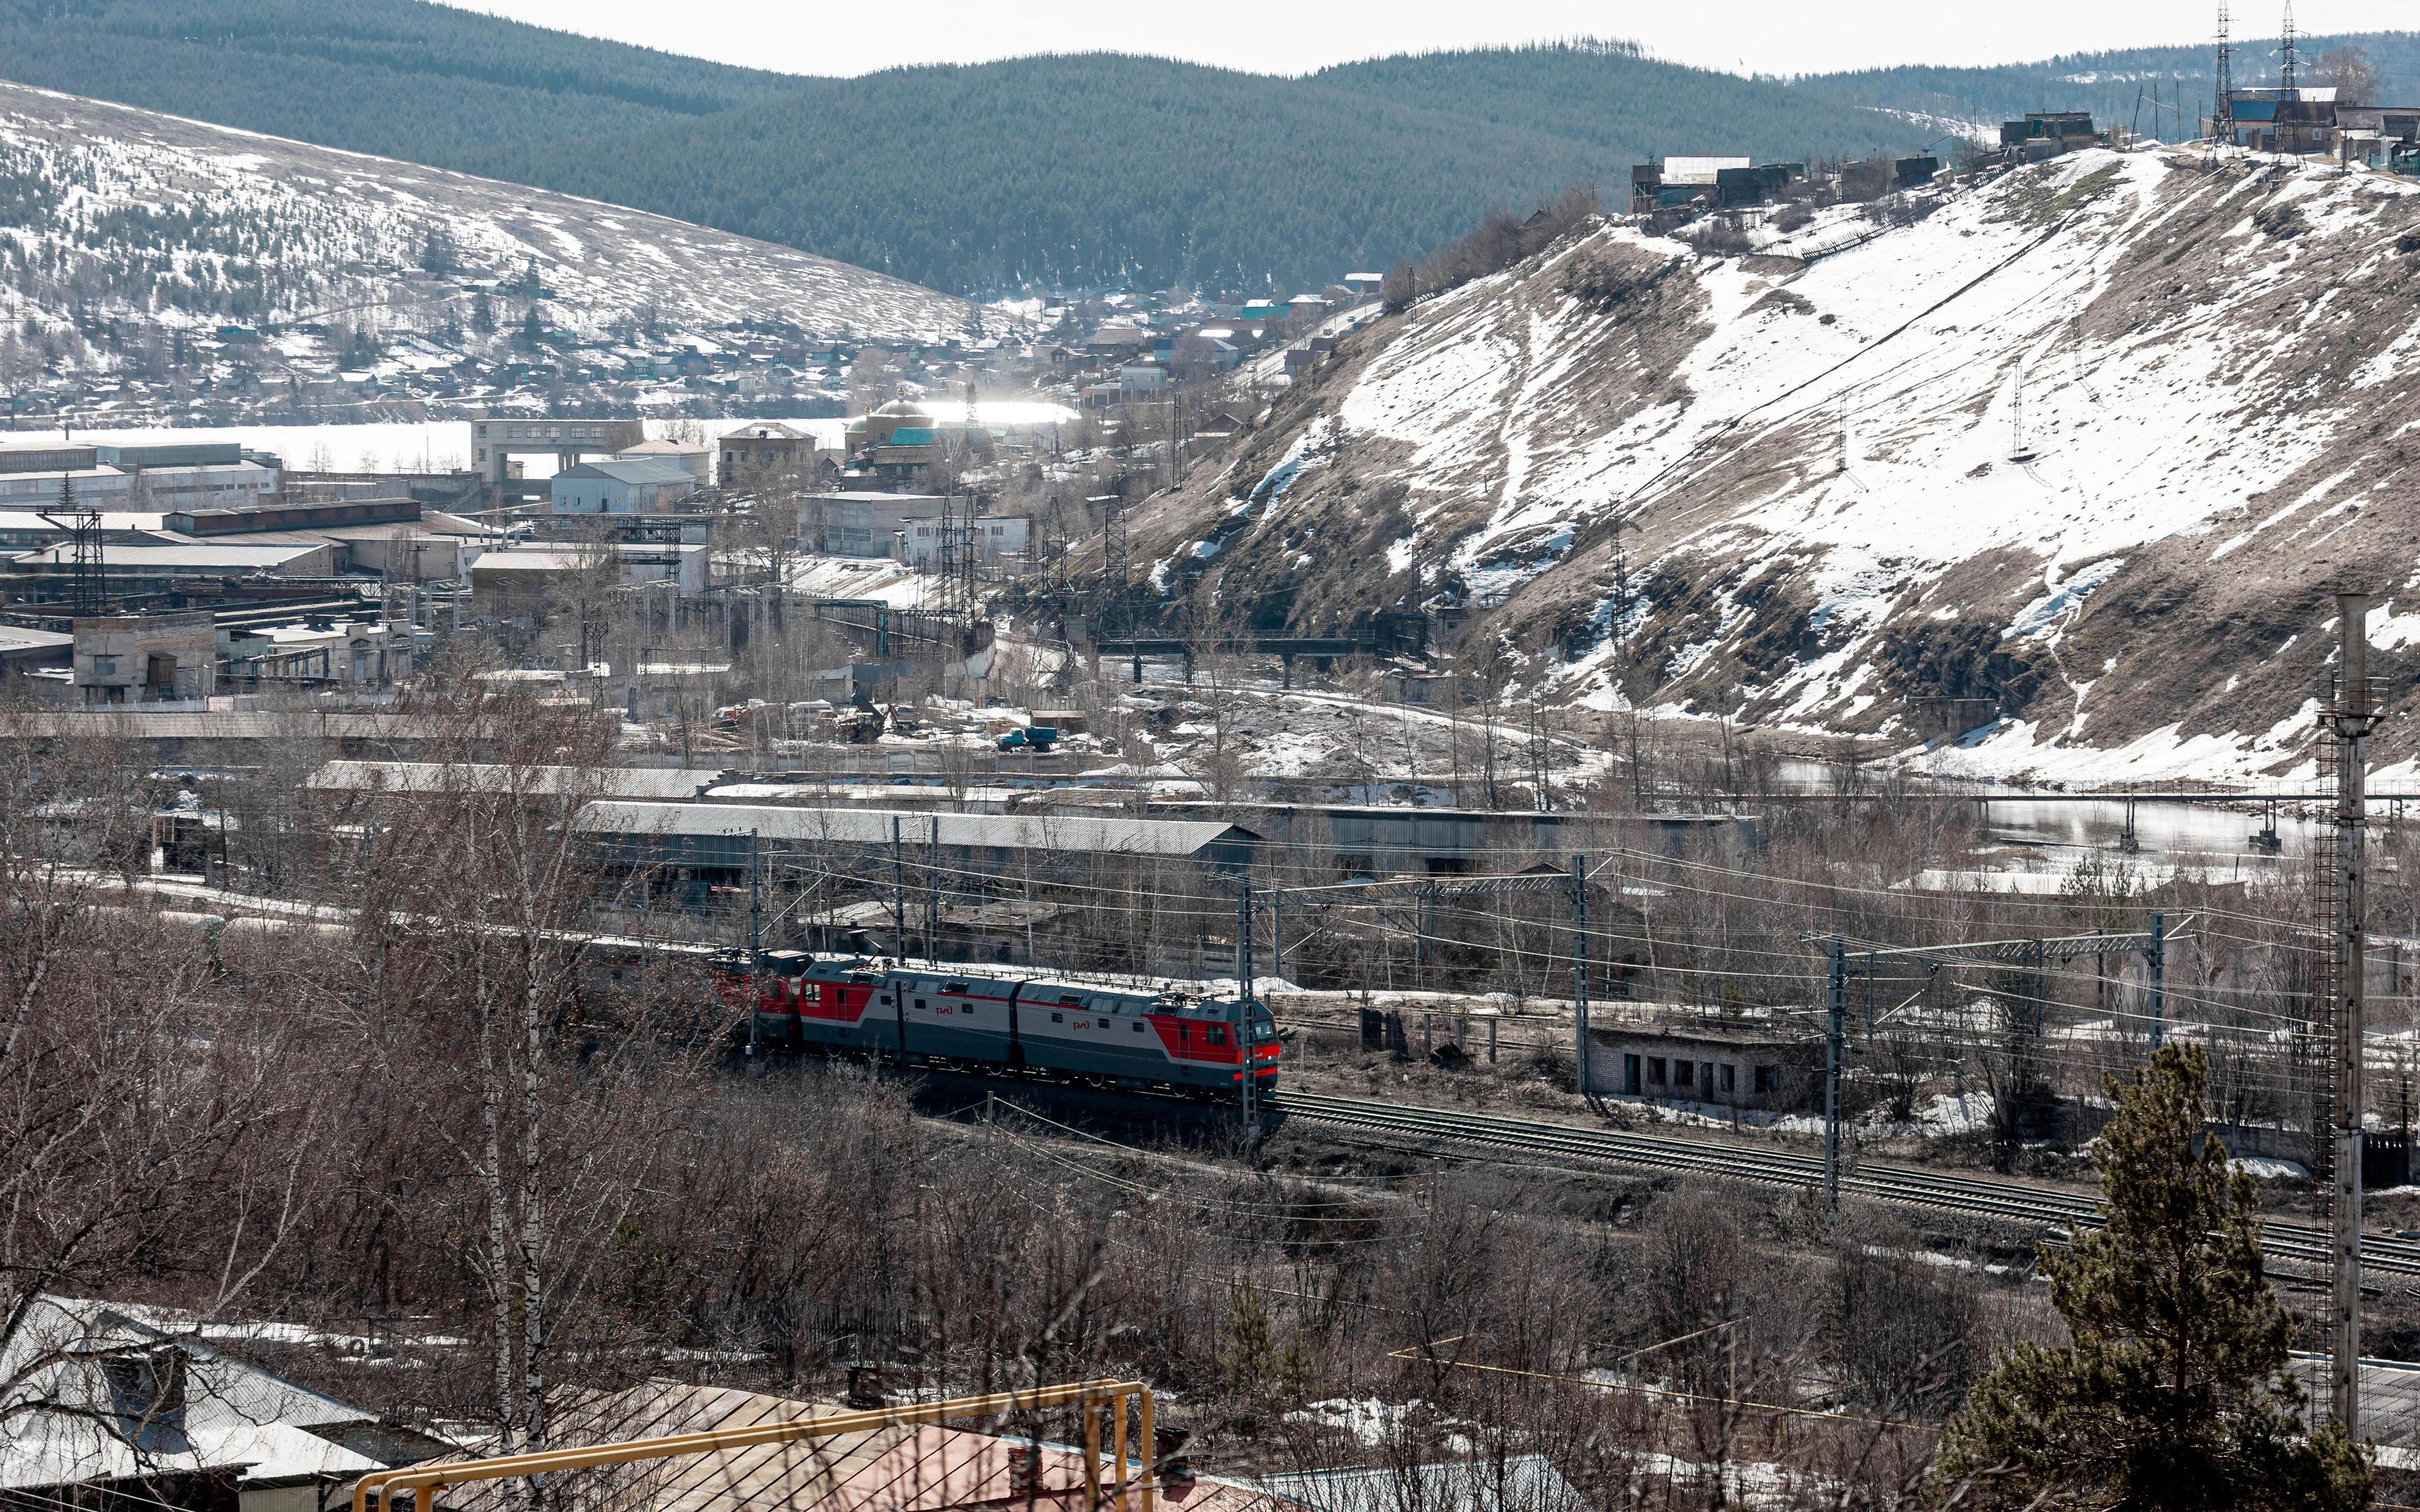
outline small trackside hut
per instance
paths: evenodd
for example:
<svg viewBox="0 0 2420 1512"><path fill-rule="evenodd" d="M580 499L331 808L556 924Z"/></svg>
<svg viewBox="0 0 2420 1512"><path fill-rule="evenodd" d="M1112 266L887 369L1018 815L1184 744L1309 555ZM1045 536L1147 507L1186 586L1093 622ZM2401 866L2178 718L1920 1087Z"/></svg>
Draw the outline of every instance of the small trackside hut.
<svg viewBox="0 0 2420 1512"><path fill-rule="evenodd" d="M1820 1037L1767 1027L1714 1023L1611 1026L1592 1031L1590 1065L1593 1091L1652 1102L1775 1113L1819 1111L1822 1103L1823 1051Z"/></svg>

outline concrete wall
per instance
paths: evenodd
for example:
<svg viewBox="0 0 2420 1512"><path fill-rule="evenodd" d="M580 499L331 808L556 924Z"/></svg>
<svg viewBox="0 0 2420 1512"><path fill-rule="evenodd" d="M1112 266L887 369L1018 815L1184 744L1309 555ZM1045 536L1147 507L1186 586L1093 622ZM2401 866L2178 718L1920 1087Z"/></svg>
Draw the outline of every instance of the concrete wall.
<svg viewBox="0 0 2420 1512"><path fill-rule="evenodd" d="M1591 1087L1600 1093L1652 1101L1776 1112L1820 1110L1823 1088L1820 1046L1753 1037L1729 1038L1609 1029L1590 1035L1590 1077Z"/></svg>
<svg viewBox="0 0 2420 1512"><path fill-rule="evenodd" d="M127 703L207 698L215 686L216 635L213 616L203 611L170 615L90 617L74 621L73 683L82 702L89 703Z"/></svg>

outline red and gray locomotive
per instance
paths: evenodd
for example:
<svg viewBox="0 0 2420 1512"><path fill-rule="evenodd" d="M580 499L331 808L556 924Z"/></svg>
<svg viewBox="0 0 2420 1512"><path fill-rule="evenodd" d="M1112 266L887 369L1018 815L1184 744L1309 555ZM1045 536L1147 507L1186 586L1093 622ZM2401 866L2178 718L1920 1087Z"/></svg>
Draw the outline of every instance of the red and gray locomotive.
<svg viewBox="0 0 2420 1512"><path fill-rule="evenodd" d="M1239 1098L1248 1057L1259 1090L1274 1088L1282 1049L1267 1008L1239 1000L1047 978L978 975L960 968L783 950L766 953L755 975L755 1033L765 1046L805 1052L862 1054L908 1065L1034 1075L1094 1086ZM727 1004L744 1007L750 987L743 959L726 956L717 964L717 984Z"/></svg>

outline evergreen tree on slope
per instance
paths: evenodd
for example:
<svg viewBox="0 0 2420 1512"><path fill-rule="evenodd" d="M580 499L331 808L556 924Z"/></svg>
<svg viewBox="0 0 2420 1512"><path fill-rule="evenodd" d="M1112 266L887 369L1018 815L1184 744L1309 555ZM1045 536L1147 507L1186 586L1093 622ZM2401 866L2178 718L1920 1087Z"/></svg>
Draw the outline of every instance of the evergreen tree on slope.
<svg viewBox="0 0 2420 1512"><path fill-rule="evenodd" d="M2154 1512L2211 1512L2240 1508L2349 1512L2370 1500L2371 1457L2325 1414L2308 1434L2295 1413L2304 1394L2287 1369L2291 1329L2264 1272L2255 1190L2213 1138L2196 1151L2208 1067L2199 1048L2170 1044L2123 1088L2111 1084L2119 1108L2096 1145L2104 1227L2041 1258L2072 1341L2063 1349L2021 1344L1976 1386L1947 1430L1931 1475L1930 1499L1939 1506L1979 1509L2122 1508Z"/></svg>

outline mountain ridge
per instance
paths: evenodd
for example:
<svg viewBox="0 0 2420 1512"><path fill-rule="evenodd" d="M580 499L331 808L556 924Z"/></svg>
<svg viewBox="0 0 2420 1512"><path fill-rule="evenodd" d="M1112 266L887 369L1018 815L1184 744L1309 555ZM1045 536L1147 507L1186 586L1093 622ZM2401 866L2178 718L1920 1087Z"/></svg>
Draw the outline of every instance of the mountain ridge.
<svg viewBox="0 0 2420 1512"><path fill-rule="evenodd" d="M1625 44L1586 41L1375 57L1292 76L1259 75L1124 54L1065 54L820 78L745 69L542 28L419 0L0 0L0 69L37 85L646 208L979 297L1045 288L1188 285L1280 296L1435 250L1498 205L1519 210L1582 181L1617 196L1634 162L1662 154L1736 153L1769 159L1914 151L2032 108L2083 106L2119 125L2178 119L2145 100L2154 85L2195 125L2209 95L2210 45L2081 54L2024 64L1751 78L1669 63ZM2306 38L2306 63L2348 40L2367 47L2392 92L2420 89L2420 32ZM2267 39L2242 40L2237 77L2254 83L2274 70Z"/></svg>

